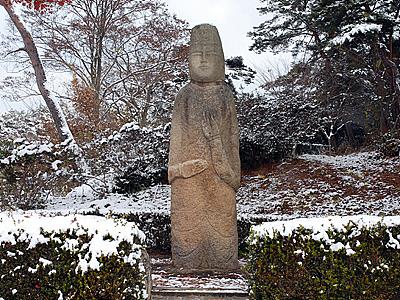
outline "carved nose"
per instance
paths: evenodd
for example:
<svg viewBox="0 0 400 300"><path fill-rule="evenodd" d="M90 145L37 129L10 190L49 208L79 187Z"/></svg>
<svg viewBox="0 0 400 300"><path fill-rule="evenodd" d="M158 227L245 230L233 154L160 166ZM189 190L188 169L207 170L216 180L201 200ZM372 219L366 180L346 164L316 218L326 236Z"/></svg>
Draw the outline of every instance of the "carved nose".
<svg viewBox="0 0 400 300"><path fill-rule="evenodd" d="M204 53L202 53L201 58L201 62L207 62L206 58L206 54Z"/></svg>

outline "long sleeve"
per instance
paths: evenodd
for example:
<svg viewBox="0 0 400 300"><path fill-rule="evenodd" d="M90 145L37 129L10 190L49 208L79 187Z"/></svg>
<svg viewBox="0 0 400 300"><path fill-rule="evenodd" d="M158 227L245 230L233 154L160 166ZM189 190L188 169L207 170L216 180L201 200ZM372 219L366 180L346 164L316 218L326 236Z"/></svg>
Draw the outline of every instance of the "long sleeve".
<svg viewBox="0 0 400 300"><path fill-rule="evenodd" d="M234 101L234 98L230 90L226 88L224 94L226 105L227 124L223 124L219 135L212 139L210 143L211 156L215 170L221 179L229 185L236 191L240 186L240 168L239 145L239 132Z"/></svg>

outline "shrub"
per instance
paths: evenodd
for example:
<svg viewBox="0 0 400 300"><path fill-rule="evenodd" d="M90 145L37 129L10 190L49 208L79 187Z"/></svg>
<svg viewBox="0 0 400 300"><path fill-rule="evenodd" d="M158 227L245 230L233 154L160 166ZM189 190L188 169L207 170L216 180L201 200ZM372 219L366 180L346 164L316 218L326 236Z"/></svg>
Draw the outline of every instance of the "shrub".
<svg viewBox="0 0 400 300"><path fill-rule="evenodd" d="M8 156L11 155L11 152L13 144L11 141L7 140L0 140L0 160L3 159Z"/></svg>
<svg viewBox="0 0 400 300"><path fill-rule="evenodd" d="M400 218L385 218L361 216L355 217L324 219L295 220L284 222L272 222L253 227L249 248L248 270L252 299L399 299L400 291Z"/></svg>
<svg viewBox="0 0 400 300"><path fill-rule="evenodd" d="M320 107L310 102L300 94L296 94L296 90L293 88L293 94L284 96L280 95L268 94L262 95L240 94L237 105L238 109L238 119L240 131L240 154L242 165L242 169L251 170L264 164L279 160L292 155L297 145L302 144L310 145L315 144L321 145L327 144L322 135L321 128L324 128L329 122L323 119L322 113Z"/></svg>
<svg viewBox="0 0 400 300"><path fill-rule="evenodd" d="M147 294L145 287L145 270L141 260L144 238L143 233L137 228L135 224L94 216L45 217L34 214L25 215L6 213L0 213L0 299L89 299L107 299L111 300L120 299L145 299Z"/></svg>
<svg viewBox="0 0 400 300"><path fill-rule="evenodd" d="M170 239L171 231L171 225L170 216L165 214L157 213L129 213L131 214L122 215L120 216L130 222L133 222L137 224L145 234L147 238L147 246L150 250L154 252L169 253L171 250L171 243Z"/></svg>
<svg viewBox="0 0 400 300"><path fill-rule="evenodd" d="M119 130L106 137L100 136L84 146L86 159L91 168L91 174L80 174L68 144L60 144L54 145L49 142L31 141L21 138L17 139L13 142L0 143L0 207L31 209L41 208L46 202L49 195L62 196L70 192L71 188L84 181L93 188L94 192L100 196L108 192L133 193L159 183L167 183L167 167L169 136L169 126L160 127L152 129L141 128L133 123L128 123Z"/></svg>
<svg viewBox="0 0 400 300"><path fill-rule="evenodd" d="M127 123L119 130L110 135L106 138L99 138L86 145L86 150L89 154L93 172L97 176L105 174L111 174L114 179L112 191L122 193L133 193L158 183L165 183L167 180L167 168L169 137L169 126L160 127L149 129L140 127L134 123Z"/></svg>
<svg viewBox="0 0 400 300"><path fill-rule="evenodd" d="M395 157L400 155L400 130L392 130L382 136L380 144L379 147L380 150L383 154L384 155L388 157Z"/></svg>
<svg viewBox="0 0 400 300"><path fill-rule="evenodd" d="M8 207L25 209L40 208L50 193L57 194L65 194L72 187L78 183L76 175L74 160L66 147L61 145L56 145L46 142L29 142L24 139L16 139L12 145L9 144L4 156L0 156L0 207Z"/></svg>

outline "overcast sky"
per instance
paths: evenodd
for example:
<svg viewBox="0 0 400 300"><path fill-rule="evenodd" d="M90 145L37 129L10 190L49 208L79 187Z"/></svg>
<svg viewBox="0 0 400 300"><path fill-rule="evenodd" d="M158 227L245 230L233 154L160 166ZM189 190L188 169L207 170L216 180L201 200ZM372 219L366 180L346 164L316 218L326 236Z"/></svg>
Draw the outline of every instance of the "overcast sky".
<svg viewBox="0 0 400 300"><path fill-rule="evenodd" d="M267 53L260 55L253 53L248 50L251 44L251 39L247 37L247 33L263 21L263 17L259 15L256 8L260 6L259 0L164 0L167 4L171 12L175 13L181 19L188 21L191 27L203 23L209 23L216 26L219 30L226 58L237 56L243 56L245 63L254 68L263 68L267 61L272 60L271 55ZM4 32L6 26L5 21L7 17L2 8L0 8L0 32ZM0 100L0 112L9 109L10 105ZM3 68L0 63L0 81L4 74Z"/></svg>
<svg viewBox="0 0 400 300"><path fill-rule="evenodd" d="M260 58L255 54L247 50L251 44L251 40L247 36L247 32L251 31L253 27L259 25L263 19L258 13L256 8L260 6L259 0L166 0L170 10L182 19L188 21L191 27L203 23L209 23L216 26L219 30L226 58L234 56L243 56L248 63L254 63Z"/></svg>

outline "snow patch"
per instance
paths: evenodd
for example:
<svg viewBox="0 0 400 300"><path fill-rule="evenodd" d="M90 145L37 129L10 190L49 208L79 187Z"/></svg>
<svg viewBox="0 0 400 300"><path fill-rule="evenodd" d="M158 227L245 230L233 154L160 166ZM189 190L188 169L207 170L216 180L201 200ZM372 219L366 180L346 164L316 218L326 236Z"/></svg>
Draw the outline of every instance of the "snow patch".
<svg viewBox="0 0 400 300"><path fill-rule="evenodd" d="M356 35L361 34L366 34L372 32L380 32L382 29L382 25L375 24L371 23L362 23L360 24L352 24L345 27L344 28L343 33L334 38L331 42L331 45L341 45L345 43L346 41L351 42Z"/></svg>

